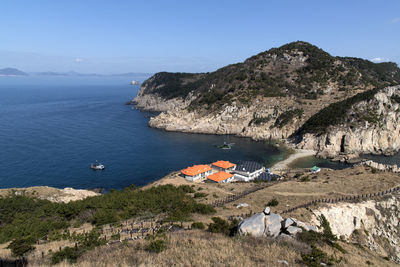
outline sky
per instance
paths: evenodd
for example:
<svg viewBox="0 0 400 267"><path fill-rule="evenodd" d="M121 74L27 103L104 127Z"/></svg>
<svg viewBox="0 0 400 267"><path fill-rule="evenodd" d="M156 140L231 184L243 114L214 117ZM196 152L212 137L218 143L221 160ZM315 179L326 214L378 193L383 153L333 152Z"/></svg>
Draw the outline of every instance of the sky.
<svg viewBox="0 0 400 267"><path fill-rule="evenodd" d="M281 1L253 0L242 1L230 0L181 0L149 0L143 1L113 0L56 0L2 0L0 6L0 68L13 67L29 72L44 71L73 71L89 73L157 72L161 71L202 72L213 71L228 64L240 62L255 54L286 43L299 40L310 42L335 56L349 56L365 58L376 62L389 61L400 63L400 0L327 0Z"/></svg>

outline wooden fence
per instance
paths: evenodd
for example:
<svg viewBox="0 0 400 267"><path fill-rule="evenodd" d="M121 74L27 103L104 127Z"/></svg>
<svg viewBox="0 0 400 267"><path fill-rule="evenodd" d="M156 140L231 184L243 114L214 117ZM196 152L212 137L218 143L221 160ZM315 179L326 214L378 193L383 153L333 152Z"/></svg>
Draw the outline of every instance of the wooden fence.
<svg viewBox="0 0 400 267"><path fill-rule="evenodd" d="M302 208L306 208L318 203L336 203L350 201L365 200L386 195L389 194L400 191L400 186L398 186L387 190L374 193L364 194L360 195L346 196L338 198L325 198L313 200L307 203L288 209L281 212L283 214L295 211L296 210Z"/></svg>
<svg viewBox="0 0 400 267"><path fill-rule="evenodd" d="M216 201L211 204L214 207L219 207L223 206L223 205L237 200L257 191L261 190L276 184L278 182L268 182L268 183L256 186L248 190L242 192L238 194L229 196L222 199Z"/></svg>

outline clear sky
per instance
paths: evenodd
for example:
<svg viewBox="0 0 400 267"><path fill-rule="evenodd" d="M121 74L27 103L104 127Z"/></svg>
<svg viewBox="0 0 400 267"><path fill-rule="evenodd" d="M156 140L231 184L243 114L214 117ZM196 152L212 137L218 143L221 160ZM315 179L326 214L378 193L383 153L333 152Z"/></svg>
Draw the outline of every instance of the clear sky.
<svg viewBox="0 0 400 267"><path fill-rule="evenodd" d="M302 1L232 0L169 0L160 1L150 0L143 1L113 0L2 0L0 4L0 67L15 67L25 71L70 71L106 73L174 71L196 72L201 71L212 71L227 64L239 62L252 55L292 41L301 40L314 44L334 55L359 57L377 61L388 60L400 63L400 0L306 0Z"/></svg>

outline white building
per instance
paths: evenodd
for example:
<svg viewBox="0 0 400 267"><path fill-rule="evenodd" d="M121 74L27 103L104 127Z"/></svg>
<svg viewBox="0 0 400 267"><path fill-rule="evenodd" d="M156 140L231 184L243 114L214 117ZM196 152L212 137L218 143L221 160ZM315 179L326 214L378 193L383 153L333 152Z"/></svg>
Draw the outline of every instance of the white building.
<svg viewBox="0 0 400 267"><path fill-rule="evenodd" d="M182 170L181 169L181 173L184 177L186 179L190 181L193 181L201 179L208 178L206 177L212 173L212 168L208 165L195 165Z"/></svg>
<svg viewBox="0 0 400 267"><path fill-rule="evenodd" d="M260 164L256 162L253 162L243 161L238 163L234 171L234 176L235 180L240 181L250 181L256 179L261 173L265 172L265 167L264 167Z"/></svg>

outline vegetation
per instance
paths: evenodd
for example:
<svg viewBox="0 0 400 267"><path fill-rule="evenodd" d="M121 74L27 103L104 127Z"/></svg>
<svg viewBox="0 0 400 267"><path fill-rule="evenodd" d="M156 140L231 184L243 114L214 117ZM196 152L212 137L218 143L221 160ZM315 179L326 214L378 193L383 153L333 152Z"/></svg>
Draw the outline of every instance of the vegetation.
<svg viewBox="0 0 400 267"><path fill-rule="evenodd" d="M166 248L166 242L163 240L153 240L155 241L151 241L146 248L146 250L150 252L159 253L165 250Z"/></svg>
<svg viewBox="0 0 400 267"><path fill-rule="evenodd" d="M36 241L31 238L16 238L18 239L14 239L7 247L7 248L11 249L12 255L15 257L22 257L27 253L35 249L33 246L33 245L35 242Z"/></svg>
<svg viewBox="0 0 400 267"><path fill-rule="evenodd" d="M278 205L279 203L279 201L275 198L271 199L267 204L267 206L273 207Z"/></svg>
<svg viewBox="0 0 400 267"><path fill-rule="evenodd" d="M17 256L29 250L29 245L42 238L54 236L60 238L60 230L87 222L97 226L116 222L136 216L146 215L154 216L158 214L165 214L168 221L188 220L192 213L209 214L216 212L210 205L198 203L188 194L195 192L190 186L179 186L165 185L142 190L132 186L121 191L113 190L107 194L67 203L53 203L49 201L29 197L22 195L0 198L0 244L13 240L10 246L14 247ZM69 255L69 251L63 251ZM59 258L64 256L57 254Z"/></svg>
<svg viewBox="0 0 400 267"><path fill-rule="evenodd" d="M304 110L302 109L296 109L292 110L288 110L280 114L278 118L277 118L275 122L275 126L281 128L292 121L294 117L301 118L304 112Z"/></svg>
<svg viewBox="0 0 400 267"><path fill-rule="evenodd" d="M191 226L191 228L196 229L204 230L205 229L205 225L201 222L193 222Z"/></svg>
<svg viewBox="0 0 400 267"><path fill-rule="evenodd" d="M347 57L334 57L317 47L306 42L297 41L258 54L241 63L229 65L214 72L194 74L186 73L170 73L164 72L158 73L144 83L148 89L145 93L155 93L167 99L178 97L186 98L192 91L195 98L190 105L191 110L201 107L216 109L235 100L247 104L251 98L257 96L271 97L292 96L311 99L316 99L325 93L323 89L329 84L335 84L343 91L348 92L355 88L364 89L372 88L400 83L400 70L395 63L374 63L363 59ZM264 123L268 118L254 119L253 123ZM301 57L303 61L291 60Z"/></svg>
<svg viewBox="0 0 400 267"><path fill-rule="evenodd" d="M306 134L304 133L322 134L326 132L329 126L336 125L340 124L344 122L347 116L348 112L353 105L362 101L370 99L379 91L379 87L371 90L360 93L350 98L331 104L309 118L298 131L297 133L301 135Z"/></svg>
<svg viewBox="0 0 400 267"><path fill-rule="evenodd" d="M237 220L233 220L233 221L229 223L229 222L219 217L212 217L213 223L209 224L208 229L209 232L216 233L221 233L228 236L233 236L236 231L238 223L238 221Z"/></svg>
<svg viewBox="0 0 400 267"><path fill-rule="evenodd" d="M75 234L74 238L77 242L75 247L66 247L61 250L56 252L52 254L51 260L52 264L56 264L65 260L66 260L70 263L75 263L80 256L86 252L94 248L105 244L106 242L105 240L100 238L100 232L95 229L87 233L76 235Z"/></svg>

